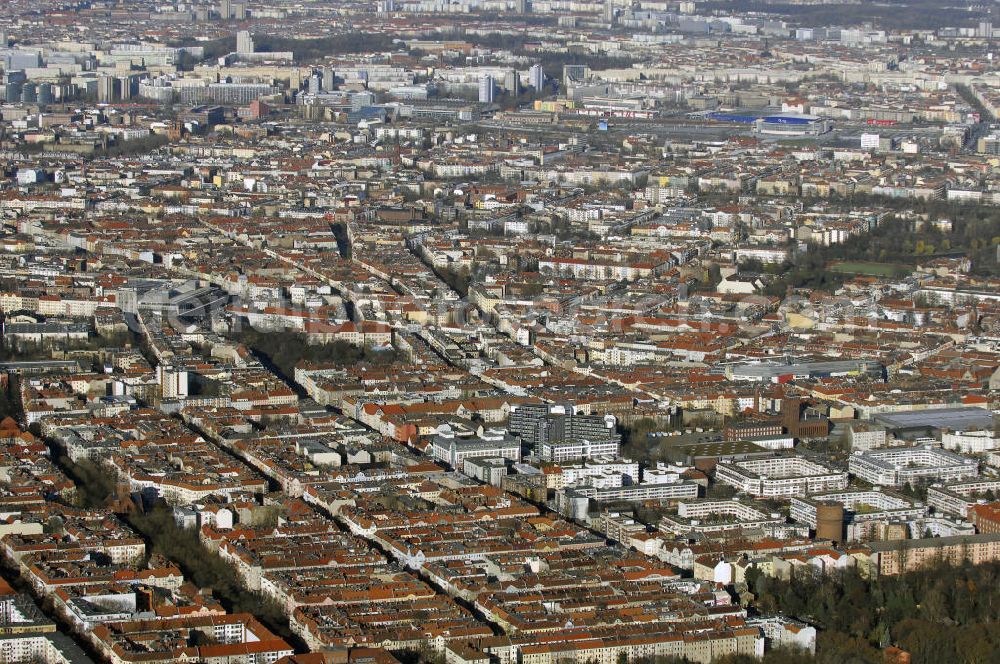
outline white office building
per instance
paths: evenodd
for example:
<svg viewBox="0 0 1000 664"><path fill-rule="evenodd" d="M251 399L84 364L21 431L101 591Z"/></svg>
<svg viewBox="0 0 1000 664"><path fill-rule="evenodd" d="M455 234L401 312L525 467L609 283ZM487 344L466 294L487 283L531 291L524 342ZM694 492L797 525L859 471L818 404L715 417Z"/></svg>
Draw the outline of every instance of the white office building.
<svg viewBox="0 0 1000 664"><path fill-rule="evenodd" d="M521 460L521 444L519 439L502 430L492 429L483 432L482 436L462 437L450 432L442 433L435 436L432 446L432 455L435 459L446 462L454 469L465 470L464 460L479 457L508 459L517 462Z"/></svg>
<svg viewBox="0 0 1000 664"><path fill-rule="evenodd" d="M489 104L494 102L495 98L496 83L494 78L492 75L486 74L480 79L479 90L479 103Z"/></svg>
<svg viewBox="0 0 1000 664"><path fill-rule="evenodd" d="M543 90L545 83L545 77L544 70L541 64L535 64L530 67L529 72L529 84L537 91Z"/></svg>
<svg viewBox="0 0 1000 664"><path fill-rule="evenodd" d="M255 46L254 41L250 32L245 30L237 32L236 45L236 50L237 54L253 54L255 51Z"/></svg>

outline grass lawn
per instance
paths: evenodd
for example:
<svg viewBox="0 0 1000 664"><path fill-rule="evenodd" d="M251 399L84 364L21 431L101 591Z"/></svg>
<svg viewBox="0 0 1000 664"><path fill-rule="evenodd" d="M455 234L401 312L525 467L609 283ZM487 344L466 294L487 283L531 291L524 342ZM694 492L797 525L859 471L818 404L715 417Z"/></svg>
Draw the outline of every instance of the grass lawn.
<svg viewBox="0 0 1000 664"><path fill-rule="evenodd" d="M828 270L834 272L848 274L857 274L886 277L890 277L897 273L897 271L902 270L909 272L911 268L900 264L869 262L837 262L829 265Z"/></svg>

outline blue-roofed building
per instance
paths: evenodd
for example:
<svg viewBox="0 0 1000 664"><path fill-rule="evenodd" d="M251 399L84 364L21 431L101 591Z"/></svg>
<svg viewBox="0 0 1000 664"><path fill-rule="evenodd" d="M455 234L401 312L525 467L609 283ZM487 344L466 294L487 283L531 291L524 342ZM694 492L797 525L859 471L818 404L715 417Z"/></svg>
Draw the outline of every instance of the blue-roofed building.
<svg viewBox="0 0 1000 664"><path fill-rule="evenodd" d="M754 120L754 131L759 134L781 136L816 136L829 132L832 128L832 120L825 118L821 118L816 116L786 113L762 116Z"/></svg>
<svg viewBox="0 0 1000 664"><path fill-rule="evenodd" d="M380 120L384 122L387 116L387 112L386 108L377 106L364 106L357 110L348 112L348 123L353 124L362 121Z"/></svg>

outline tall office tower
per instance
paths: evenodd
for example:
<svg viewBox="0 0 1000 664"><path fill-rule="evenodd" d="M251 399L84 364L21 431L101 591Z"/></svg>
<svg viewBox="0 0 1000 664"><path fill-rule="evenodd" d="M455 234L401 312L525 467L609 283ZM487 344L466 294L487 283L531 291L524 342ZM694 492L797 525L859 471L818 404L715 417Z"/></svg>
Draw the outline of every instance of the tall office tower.
<svg viewBox="0 0 1000 664"><path fill-rule="evenodd" d="M515 435L536 454L545 459L562 461L567 459L607 455L617 456L620 451L621 435L617 433L615 418L611 416L583 415L571 414L571 407L527 404L511 411L508 421L508 430Z"/></svg>
<svg viewBox="0 0 1000 664"><path fill-rule="evenodd" d="M481 79L479 89L479 102L488 104L494 102L495 96L495 78L491 75L484 75Z"/></svg>
<svg viewBox="0 0 1000 664"><path fill-rule="evenodd" d="M116 98L115 90L117 81L115 77L110 75L102 75L98 80L98 101L106 103L114 102Z"/></svg>
<svg viewBox="0 0 1000 664"><path fill-rule="evenodd" d="M364 107L369 106L373 106L375 103L375 96L372 92L366 91L349 94L349 100L350 106L352 111L358 111Z"/></svg>
<svg viewBox="0 0 1000 664"><path fill-rule="evenodd" d="M118 86L120 98L121 100L126 101L132 99L138 89L137 83L135 77L131 76L123 76L118 79Z"/></svg>
<svg viewBox="0 0 1000 664"><path fill-rule="evenodd" d="M328 92L333 90L335 86L335 73L332 67L324 67L322 71L322 86L323 90Z"/></svg>
<svg viewBox="0 0 1000 664"><path fill-rule="evenodd" d="M516 13L521 14L525 14L529 12L529 7L528 0L515 0L515 9Z"/></svg>
<svg viewBox="0 0 1000 664"><path fill-rule="evenodd" d="M541 64L539 63L531 66L529 73L529 81L531 86L537 91L541 91L545 85L545 77L544 70Z"/></svg>
<svg viewBox="0 0 1000 664"><path fill-rule="evenodd" d="M516 70L510 70L505 73L504 82L504 89L512 96L516 97L521 93L520 84L520 78Z"/></svg>
<svg viewBox="0 0 1000 664"><path fill-rule="evenodd" d="M161 394L164 399L169 399L184 398L188 396L188 371L181 369L176 369L172 366L165 366L161 365L157 367L157 374L160 382L161 390Z"/></svg>
<svg viewBox="0 0 1000 664"><path fill-rule="evenodd" d="M251 54L255 52L255 48L254 41L249 31L239 31L237 35L236 52L239 54Z"/></svg>
<svg viewBox="0 0 1000 664"><path fill-rule="evenodd" d="M0 58L0 63L2 63L5 71L21 70L39 67L43 64L39 53L34 51L15 49L5 50L5 53Z"/></svg>
<svg viewBox="0 0 1000 664"><path fill-rule="evenodd" d="M567 90L575 85L581 84L586 82L590 75L590 71L588 65L565 64L563 67L563 85Z"/></svg>
<svg viewBox="0 0 1000 664"><path fill-rule="evenodd" d="M314 95L319 94L322 88L322 79L319 73L314 73L309 77L308 82L308 92Z"/></svg>
<svg viewBox="0 0 1000 664"><path fill-rule="evenodd" d="M231 0L220 0L219 11L220 18L223 20L228 20L233 17L233 13Z"/></svg>
<svg viewBox="0 0 1000 664"><path fill-rule="evenodd" d="M615 21L615 8L612 0L605 0L604 13L604 18L606 22L613 24Z"/></svg>
<svg viewBox="0 0 1000 664"><path fill-rule="evenodd" d="M37 86L34 82L30 81L24 83L22 88L21 101L25 103L35 103L38 101Z"/></svg>
<svg viewBox="0 0 1000 664"><path fill-rule="evenodd" d="M46 105L54 103L54 97L52 84L47 82L38 84L38 92L37 99L40 104Z"/></svg>
<svg viewBox="0 0 1000 664"><path fill-rule="evenodd" d="M3 74L4 92L4 101L11 102L21 102L23 87L27 80L26 73L22 70L14 71L8 70Z"/></svg>

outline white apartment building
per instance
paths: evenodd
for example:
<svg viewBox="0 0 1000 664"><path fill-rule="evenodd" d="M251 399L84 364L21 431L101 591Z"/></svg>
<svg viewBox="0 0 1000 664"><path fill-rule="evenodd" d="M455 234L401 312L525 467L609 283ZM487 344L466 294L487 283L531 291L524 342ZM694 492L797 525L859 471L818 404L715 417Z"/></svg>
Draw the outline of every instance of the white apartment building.
<svg viewBox="0 0 1000 664"><path fill-rule="evenodd" d="M841 490L847 487L848 473L833 470L818 463L795 456L786 456L727 463L721 463L717 466L716 475L718 480L735 488L739 491L760 497L774 497L779 498L814 493Z"/></svg>
<svg viewBox="0 0 1000 664"><path fill-rule="evenodd" d="M919 447L893 448L863 452L855 452L849 460L849 473L876 485L899 486L925 481L951 481L978 476L978 462L949 451L935 448L928 445Z"/></svg>
<svg viewBox="0 0 1000 664"><path fill-rule="evenodd" d="M797 522L806 524L813 528L817 527L817 506L822 503L834 502L842 504L850 513L849 520L853 522L863 521L897 519L916 519L925 516L926 509L919 504L898 495L889 494L876 489L868 490L831 492L807 497L795 497L790 502L790 517Z"/></svg>
<svg viewBox="0 0 1000 664"><path fill-rule="evenodd" d="M81 659L83 653L69 637L59 633L31 633L27 634L16 634L0 639L0 661L9 664L31 663L54 664L69 664L73 662L86 661Z"/></svg>
<svg viewBox="0 0 1000 664"><path fill-rule="evenodd" d="M662 518L659 525L661 530L680 535L695 532L705 534L713 534L732 530L765 528L786 523L784 517L779 514L768 514L737 500L700 500L700 501L679 502L676 515L667 515Z"/></svg>
<svg viewBox="0 0 1000 664"><path fill-rule="evenodd" d="M572 440L550 441L543 442L541 446L541 458L546 461L561 462L584 458L588 459L596 457L610 456L615 457L619 454L620 444L618 440L591 441L583 438L583 440Z"/></svg>
<svg viewBox="0 0 1000 664"><path fill-rule="evenodd" d="M611 473L629 478L624 483L638 483L640 476L638 463L627 459L616 459L612 457L597 457L578 464L569 464L561 466L561 473L557 474L558 479L556 489L579 484L589 477L595 477ZM619 481L619 486L623 483Z"/></svg>
<svg viewBox="0 0 1000 664"><path fill-rule="evenodd" d="M1000 479L993 479L980 478L941 485L934 485L928 488L927 495L927 504L939 512L956 515L962 518L966 518L967 510L979 502L986 502L986 500L978 497L991 491L996 495L1000 495Z"/></svg>
<svg viewBox="0 0 1000 664"><path fill-rule="evenodd" d="M848 437L852 451L865 451L885 447L887 440L886 429L867 422L859 422L851 425L848 429Z"/></svg>
<svg viewBox="0 0 1000 664"><path fill-rule="evenodd" d="M599 502L661 500L692 499L698 497L700 488L698 484L688 481L681 481L671 484L643 484L617 487L601 488L586 486L582 486L557 492L557 504L561 495L570 495L583 496Z"/></svg>
<svg viewBox="0 0 1000 664"><path fill-rule="evenodd" d="M1000 447L1000 438L994 431L986 430L972 430L966 431L942 432L942 445L944 449L970 454L982 453L994 450Z"/></svg>

